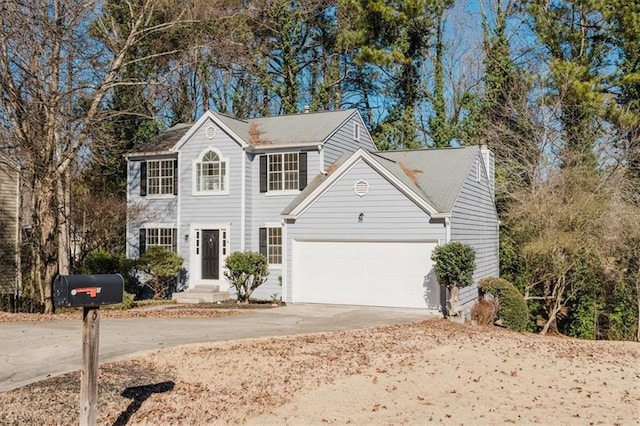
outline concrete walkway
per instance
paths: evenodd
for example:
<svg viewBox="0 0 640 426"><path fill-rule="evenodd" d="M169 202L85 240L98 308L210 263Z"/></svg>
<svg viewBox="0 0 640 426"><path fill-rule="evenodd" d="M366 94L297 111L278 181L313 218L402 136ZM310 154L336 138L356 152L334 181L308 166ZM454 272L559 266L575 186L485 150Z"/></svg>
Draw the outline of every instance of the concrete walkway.
<svg viewBox="0 0 640 426"><path fill-rule="evenodd" d="M120 360L138 352L186 344L222 341L271 336L291 335L318 332L358 329L390 324L420 321L430 315L430 311L419 310L323 305L291 305L280 308L248 311L240 315L220 318L161 318L101 319L99 348L100 362ZM10 390L45 378L79 370L81 366L81 338L82 322L80 318L76 321L0 323L0 392Z"/></svg>

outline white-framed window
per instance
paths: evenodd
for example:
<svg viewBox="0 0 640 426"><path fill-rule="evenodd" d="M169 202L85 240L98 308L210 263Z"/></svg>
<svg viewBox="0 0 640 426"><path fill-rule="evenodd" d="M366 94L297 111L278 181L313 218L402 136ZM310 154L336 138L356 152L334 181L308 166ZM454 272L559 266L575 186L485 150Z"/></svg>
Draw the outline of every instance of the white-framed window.
<svg viewBox="0 0 640 426"><path fill-rule="evenodd" d="M268 191L274 191L299 190L299 158L298 153L282 153L280 154L268 154L268 171L267 175L268 179Z"/></svg>
<svg viewBox="0 0 640 426"><path fill-rule="evenodd" d="M260 252L267 257L269 265L273 266L282 264L282 227L266 227L264 228L260 228L259 236L260 240Z"/></svg>
<svg viewBox="0 0 640 426"><path fill-rule="evenodd" d="M147 161L147 194L152 195L174 195L174 159L170 160L151 160Z"/></svg>
<svg viewBox="0 0 640 426"><path fill-rule="evenodd" d="M227 174L227 161L222 158L221 154L211 149L202 154L200 158L196 161L195 168L195 193L228 193Z"/></svg>
<svg viewBox="0 0 640 426"><path fill-rule="evenodd" d="M161 227L148 227L140 229L140 254L144 253L149 247L158 246L174 252L177 251L177 228Z"/></svg>
<svg viewBox="0 0 640 426"><path fill-rule="evenodd" d="M353 137L355 141L360 141L360 133L361 129L360 128L360 124L356 122L354 122L353 131Z"/></svg>

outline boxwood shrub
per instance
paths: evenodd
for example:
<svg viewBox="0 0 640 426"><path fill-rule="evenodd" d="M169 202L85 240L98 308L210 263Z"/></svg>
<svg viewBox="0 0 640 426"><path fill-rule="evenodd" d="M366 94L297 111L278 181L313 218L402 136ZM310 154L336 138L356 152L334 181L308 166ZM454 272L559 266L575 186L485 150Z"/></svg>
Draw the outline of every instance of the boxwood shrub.
<svg viewBox="0 0 640 426"><path fill-rule="evenodd" d="M513 284L504 279L496 277L482 279L479 284L481 293L491 295L497 301L498 305L497 316L507 328L518 331L522 331L526 329L529 316L527 305L524 298Z"/></svg>

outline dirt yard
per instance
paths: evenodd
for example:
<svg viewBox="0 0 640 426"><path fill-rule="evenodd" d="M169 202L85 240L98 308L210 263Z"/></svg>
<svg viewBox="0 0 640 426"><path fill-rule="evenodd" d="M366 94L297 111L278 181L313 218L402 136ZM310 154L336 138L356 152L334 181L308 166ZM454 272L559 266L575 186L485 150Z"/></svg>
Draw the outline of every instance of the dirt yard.
<svg viewBox="0 0 640 426"><path fill-rule="evenodd" d="M100 366L99 424L202 424L225 423L274 424L414 424L437 423L460 424L584 424L627 425L640 424L640 344L628 342L594 342L510 332L502 329L462 325L438 319L413 324L384 327L366 330L186 346L155 351L124 361ZM76 372L0 394L0 424L78 424L79 376Z"/></svg>

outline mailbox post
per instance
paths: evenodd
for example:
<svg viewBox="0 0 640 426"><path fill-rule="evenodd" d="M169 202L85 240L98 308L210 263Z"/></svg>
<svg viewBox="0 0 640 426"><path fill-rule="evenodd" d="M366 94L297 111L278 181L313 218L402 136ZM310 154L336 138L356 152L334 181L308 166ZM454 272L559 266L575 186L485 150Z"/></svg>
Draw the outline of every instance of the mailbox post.
<svg viewBox="0 0 640 426"><path fill-rule="evenodd" d="M80 409L80 425L95 425L97 420L97 405L98 363L100 306L121 303L124 295L124 280L120 274L104 274L102 275L80 275L58 276L54 282L54 306L59 307L83 307L82 355L83 363L81 371Z"/></svg>

